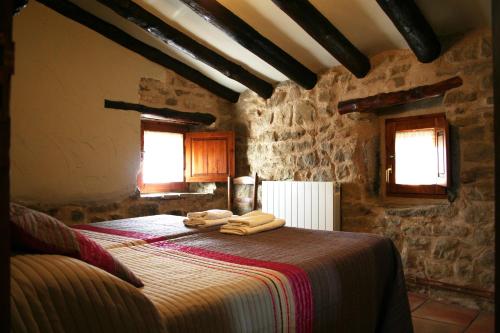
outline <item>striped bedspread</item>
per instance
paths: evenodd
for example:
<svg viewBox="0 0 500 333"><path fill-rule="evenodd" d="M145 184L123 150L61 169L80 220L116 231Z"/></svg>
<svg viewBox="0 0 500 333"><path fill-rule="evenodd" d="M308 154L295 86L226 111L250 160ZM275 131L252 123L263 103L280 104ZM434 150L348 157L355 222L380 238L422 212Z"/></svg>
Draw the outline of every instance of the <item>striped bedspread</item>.
<svg viewBox="0 0 500 333"><path fill-rule="evenodd" d="M183 219L186 217L170 215L156 215L152 216L115 220L88 224L74 225L73 228L77 229L85 235L98 243L105 248L109 249L117 247L137 245L165 240L177 237L205 231L214 230L209 228L203 229L188 228L183 225Z"/></svg>
<svg viewBox="0 0 500 333"><path fill-rule="evenodd" d="M53 255L16 255L11 257L11 331L17 333L50 332L62 332L81 333L138 332L159 333L164 331L159 313L151 301L142 294L141 290L125 282L106 272L79 260L63 256Z"/></svg>
<svg viewBox="0 0 500 333"><path fill-rule="evenodd" d="M291 228L283 228L276 230L246 237L241 237L213 232L194 234L169 240L136 246L115 248L110 251L136 273L146 283L143 292L157 308L168 332L412 332L412 328L408 303L399 255L390 240L374 235L306 230Z"/></svg>
<svg viewBox="0 0 500 333"><path fill-rule="evenodd" d="M318 231L284 227L271 231L243 237L213 231L194 233L154 242L110 248L110 252L133 271L144 283L144 288L136 288L102 270L75 259L52 255L18 255L11 258L11 307L13 315L13 332L271 332L333 332L340 333L391 332L412 333L412 327L409 307L399 254L389 239L374 235L355 233Z"/></svg>

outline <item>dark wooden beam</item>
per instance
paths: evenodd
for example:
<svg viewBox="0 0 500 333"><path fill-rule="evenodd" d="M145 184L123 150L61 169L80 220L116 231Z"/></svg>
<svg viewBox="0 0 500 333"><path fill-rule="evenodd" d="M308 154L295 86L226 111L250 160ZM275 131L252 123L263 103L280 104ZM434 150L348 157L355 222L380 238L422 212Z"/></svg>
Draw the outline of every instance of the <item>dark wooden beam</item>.
<svg viewBox="0 0 500 333"><path fill-rule="evenodd" d="M167 121L174 123L189 125L209 125L216 121L216 117L209 113L205 113L183 112L166 108L158 108L150 107L139 104L130 103L118 101L105 100L104 104L105 108L125 110L136 111L145 114L158 116Z"/></svg>
<svg viewBox="0 0 500 333"><path fill-rule="evenodd" d="M14 15L18 13L22 10L27 7L28 1L29 0L15 0L14 2L14 6L13 13Z"/></svg>
<svg viewBox="0 0 500 333"><path fill-rule="evenodd" d="M273 86L269 83L251 73L238 64L228 60L222 56L192 39L188 36L169 25L161 19L157 17L133 2L129 0L97 0L119 15L140 27L165 43L169 45L175 45L177 49L198 60L212 67L232 79L241 83L264 98L269 98L273 92Z"/></svg>
<svg viewBox="0 0 500 333"><path fill-rule="evenodd" d="M14 48L12 40L12 16L14 9L14 1L10 0L2 0L0 3L0 332L10 332L10 254L10 216L9 212L10 192L10 157L9 153L10 147L10 110L9 106L10 92L10 82L13 71L14 54Z"/></svg>
<svg viewBox="0 0 500 333"><path fill-rule="evenodd" d="M362 53L324 16L307 0L272 0L275 4L298 24L321 45L334 57L358 78L366 76L370 69L370 63L368 58Z"/></svg>
<svg viewBox="0 0 500 333"><path fill-rule="evenodd" d="M495 228L495 249L496 253L495 258L495 303L497 307L500 302L500 289L499 285L500 281L500 254L499 256L500 247L499 243L500 239L500 1L492 1L492 23L493 61L493 77L494 83L493 87L494 91L493 101L494 107L494 135L495 157ZM497 333L500 329L500 324L498 319L495 324Z"/></svg>
<svg viewBox="0 0 500 333"><path fill-rule="evenodd" d="M338 102L338 109L340 114L344 114L352 112L365 112L387 107L405 104L417 101L424 99L431 98L443 95L448 90L461 86L464 83L460 77L455 77L430 85L421 86L407 90L380 94L372 96L344 101Z"/></svg>
<svg viewBox="0 0 500 333"><path fill-rule="evenodd" d="M90 13L71 3L65 0L37 0L41 3L54 10L60 14L85 26L93 30L124 47L138 54L151 61L171 70L189 80L206 89L216 95L232 102L237 102L239 97L238 93L216 82L194 69L157 49L148 45L126 33L115 26L104 21Z"/></svg>
<svg viewBox="0 0 500 333"><path fill-rule="evenodd" d="M380 6L395 25L417 57L421 62L426 63L431 62L439 57L441 50L441 45L437 37L432 28L419 9L414 0L376 0ZM454 9L450 7L450 12Z"/></svg>
<svg viewBox="0 0 500 333"><path fill-rule="evenodd" d="M214 25L224 32L234 40L255 54L278 70L286 76L306 89L312 89L315 85L317 81L317 75L310 70L258 32L236 15L215 0L181 0L200 16L208 22Z"/></svg>

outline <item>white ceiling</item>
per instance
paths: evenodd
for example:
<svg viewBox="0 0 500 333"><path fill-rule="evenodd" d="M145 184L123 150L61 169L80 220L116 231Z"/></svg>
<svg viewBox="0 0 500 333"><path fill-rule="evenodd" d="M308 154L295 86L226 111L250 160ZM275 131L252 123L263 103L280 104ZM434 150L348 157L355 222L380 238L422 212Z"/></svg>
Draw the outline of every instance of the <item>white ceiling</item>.
<svg viewBox="0 0 500 333"><path fill-rule="evenodd" d="M241 18L264 36L272 41L314 72L318 73L339 63L299 26L275 5L269 0L217 0L223 5ZM309 0L326 17L357 47L364 53L369 56L388 49L408 48L407 44L394 26L374 0ZM136 3L162 19L169 24L222 55L239 64L260 77L274 83L286 80L285 76L252 53L234 41L223 32L200 17L179 0L135 0ZM442 36L466 31L470 29L491 26L491 0L416 0L418 5L438 35ZM206 65L159 41L138 27L119 16L95 0L71 0L78 6L111 23L146 43L161 50L196 69L218 82L238 92L245 90L244 86Z"/></svg>

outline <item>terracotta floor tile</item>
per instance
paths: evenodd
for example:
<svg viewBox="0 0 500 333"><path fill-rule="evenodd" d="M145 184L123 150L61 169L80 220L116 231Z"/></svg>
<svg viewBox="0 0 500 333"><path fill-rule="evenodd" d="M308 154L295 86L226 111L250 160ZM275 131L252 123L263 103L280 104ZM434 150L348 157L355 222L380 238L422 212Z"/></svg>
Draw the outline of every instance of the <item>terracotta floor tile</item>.
<svg viewBox="0 0 500 333"><path fill-rule="evenodd" d="M478 317L474 320L470 327L466 330L466 333L493 333L494 331L494 314L491 313L481 312Z"/></svg>
<svg viewBox="0 0 500 333"><path fill-rule="evenodd" d="M428 299L424 296L416 293L408 292L408 297L411 311L413 311L416 309L426 301Z"/></svg>
<svg viewBox="0 0 500 333"><path fill-rule="evenodd" d="M420 318L433 320L443 322L460 326L464 328L468 327L470 323L474 320L479 312L478 310L469 309L459 306L455 305L451 305L439 302L429 300L418 308L413 312L413 316Z"/></svg>
<svg viewBox="0 0 500 333"><path fill-rule="evenodd" d="M414 333L462 333L464 329L463 327L447 323L439 322L431 320L413 317L413 321Z"/></svg>

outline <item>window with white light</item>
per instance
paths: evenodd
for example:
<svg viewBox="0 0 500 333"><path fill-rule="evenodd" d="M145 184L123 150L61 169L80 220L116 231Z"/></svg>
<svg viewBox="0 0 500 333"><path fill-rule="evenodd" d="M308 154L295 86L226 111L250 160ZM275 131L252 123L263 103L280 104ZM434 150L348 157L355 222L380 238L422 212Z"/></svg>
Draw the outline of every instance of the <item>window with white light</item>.
<svg viewBox="0 0 500 333"><path fill-rule="evenodd" d="M156 192L162 192L174 190L182 190L185 188L184 177L184 134L182 129L166 123L147 121L142 121L142 151L141 170L138 181L141 192L147 193Z"/></svg>
<svg viewBox="0 0 500 333"><path fill-rule="evenodd" d="M444 114L430 115L390 119L386 120L386 187L388 195L415 196L444 196L449 182L448 141L448 126Z"/></svg>

